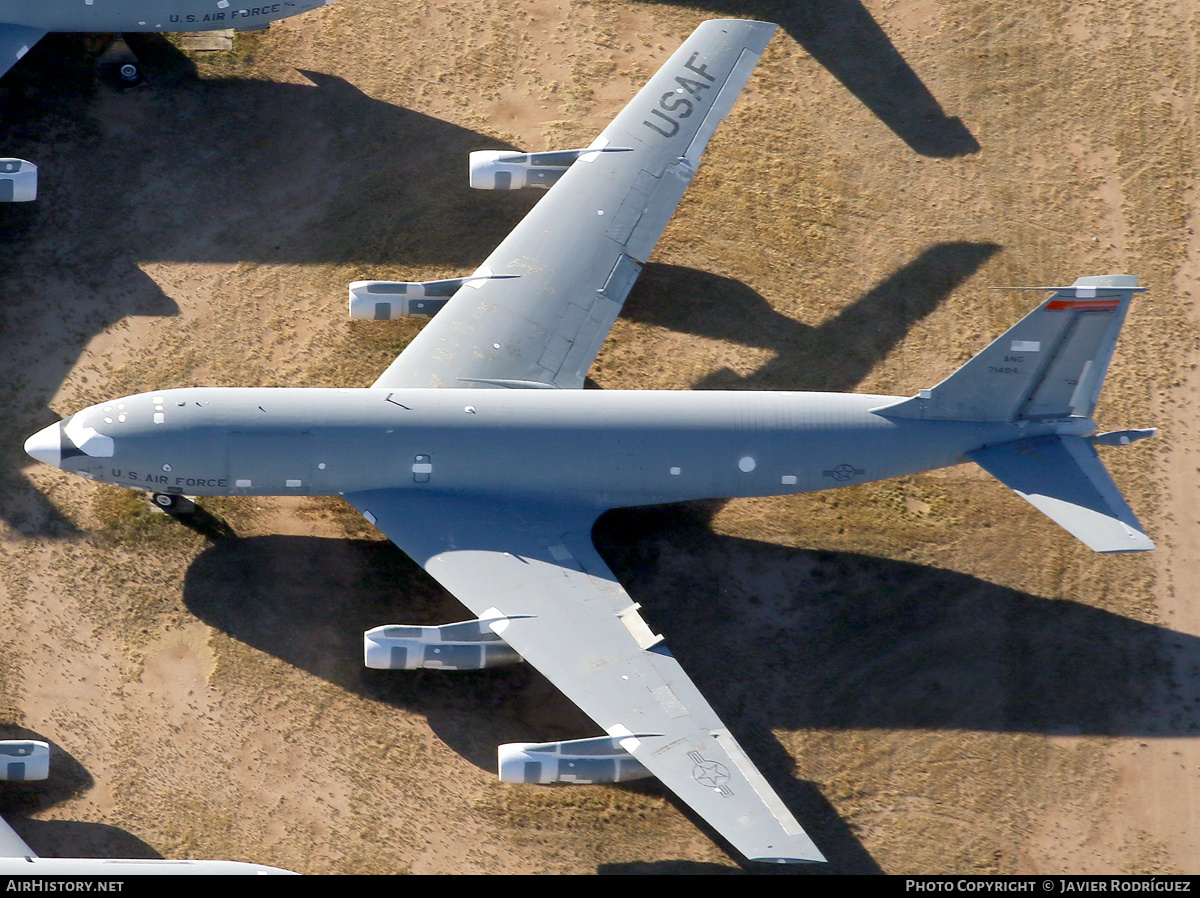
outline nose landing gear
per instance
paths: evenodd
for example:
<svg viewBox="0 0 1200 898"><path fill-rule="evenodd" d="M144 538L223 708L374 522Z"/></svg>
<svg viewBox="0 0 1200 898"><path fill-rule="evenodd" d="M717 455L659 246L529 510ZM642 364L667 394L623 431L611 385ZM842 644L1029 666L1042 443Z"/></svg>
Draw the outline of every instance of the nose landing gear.
<svg viewBox="0 0 1200 898"><path fill-rule="evenodd" d="M138 59L123 38L116 37L97 61L97 68L106 78L122 89L129 89L145 84L145 78Z"/></svg>

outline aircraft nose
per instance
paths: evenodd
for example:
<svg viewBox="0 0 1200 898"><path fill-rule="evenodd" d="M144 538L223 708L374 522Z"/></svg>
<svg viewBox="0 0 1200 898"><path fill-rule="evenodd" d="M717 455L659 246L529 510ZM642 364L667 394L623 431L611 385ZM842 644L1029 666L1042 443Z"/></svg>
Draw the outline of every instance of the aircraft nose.
<svg viewBox="0 0 1200 898"><path fill-rule="evenodd" d="M24 447L26 453L36 460L57 467L61 464L61 445L60 424L56 423L41 430L26 440Z"/></svg>

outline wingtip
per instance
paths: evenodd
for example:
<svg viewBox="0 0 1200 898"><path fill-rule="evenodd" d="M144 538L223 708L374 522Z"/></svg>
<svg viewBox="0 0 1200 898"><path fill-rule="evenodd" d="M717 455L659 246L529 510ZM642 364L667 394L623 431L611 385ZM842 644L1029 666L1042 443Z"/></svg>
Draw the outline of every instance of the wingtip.
<svg viewBox="0 0 1200 898"><path fill-rule="evenodd" d="M760 55L764 50L779 26L775 23L754 20L740 19L717 19L704 22L692 33L699 34L708 29L714 29L723 31L727 33L737 30L741 31L740 39L747 48Z"/></svg>

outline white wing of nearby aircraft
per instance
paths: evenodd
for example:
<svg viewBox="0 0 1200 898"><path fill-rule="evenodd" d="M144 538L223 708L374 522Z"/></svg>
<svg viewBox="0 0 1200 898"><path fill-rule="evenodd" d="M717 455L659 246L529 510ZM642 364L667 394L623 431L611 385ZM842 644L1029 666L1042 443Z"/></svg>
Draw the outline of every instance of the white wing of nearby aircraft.
<svg viewBox="0 0 1200 898"><path fill-rule="evenodd" d="M47 32L47 29L18 24L8 20L8 15L16 14L23 16L37 15L37 6L33 4L25 4L25 9L9 11L0 6L0 76L19 61Z"/></svg>
<svg viewBox="0 0 1200 898"><path fill-rule="evenodd" d="M31 436L25 450L34 458L98 481L144 490L168 508L182 495L341 495L479 617L438 627L382 626L365 634L368 667L470 669L527 659L597 723L605 735L573 742L503 746L500 753L501 778L522 782L600 782L654 774L747 858L780 862L821 861L822 855L657 635L592 545L591 526L608 508L705 498L794 494L916 473L972 459L1098 552L1139 551L1154 548L1100 461L1094 446L1129 444L1153 431L1096 434L1093 410L1138 279L1123 275L1087 277L1061 288L954 374L914 397L819 393L582 390L586 372L695 171L702 151L749 78L776 26L730 19L703 23L589 148L541 153L473 153L471 184L496 189L554 185L494 252L469 277L421 283L359 281L350 287L350 315L377 319L405 315L434 318L368 390L172 388L91 406Z"/></svg>

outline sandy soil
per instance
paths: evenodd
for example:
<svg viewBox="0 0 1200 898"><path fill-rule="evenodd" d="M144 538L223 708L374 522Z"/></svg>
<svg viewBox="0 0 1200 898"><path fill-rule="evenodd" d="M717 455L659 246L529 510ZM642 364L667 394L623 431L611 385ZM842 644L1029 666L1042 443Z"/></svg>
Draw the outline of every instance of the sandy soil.
<svg viewBox="0 0 1200 898"><path fill-rule="evenodd" d="M1161 548L1146 557L1095 557L979 470L968 467L813 496L610 513L595 534L614 570L831 861L822 872L1194 872L1200 849L1200 546L1197 353L1200 240L1194 217L1199 59L1194 4L1033 0L824 0L820 3L614 0L344 0L237 40L232 54L184 54L160 38L136 42L151 85L122 94L94 78L95 41L79 36L49 37L0 83L0 151L39 162L43 191L36 205L0 208L5 263L0 275L0 716L7 734L36 734L55 745L51 782L4 790L0 807L40 854L244 858L307 872L663 872L735 870L739 862L658 785L547 789L502 786L494 776L496 743L592 735L594 728L533 671L392 675L361 669L361 631L381 623L461 620L465 611L343 505L309 500L210 500L188 525L151 513L139 496L86 483L29 462L21 441L59 416L110 396L170 385L368 385L419 326L345 321L345 283L362 278L428 279L469 272L538 198L467 190L465 154L484 147L561 148L587 143L701 19L738 13L782 22L742 101L713 140L702 168L592 371L598 388L855 390L906 393L934 384L1032 306L1031 294L987 290L1124 271L1144 278L1098 411L1102 427L1160 426L1159 438L1103 456Z"/></svg>

